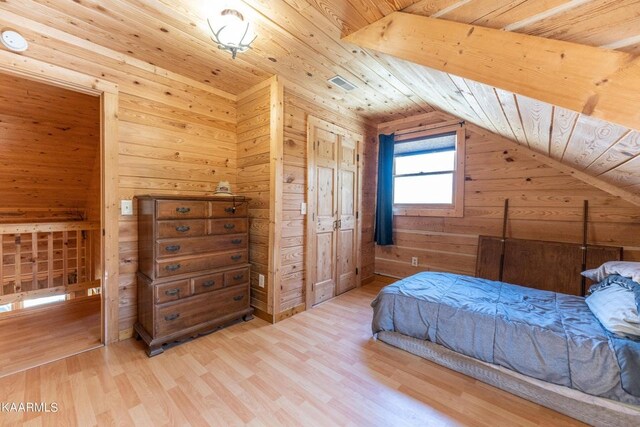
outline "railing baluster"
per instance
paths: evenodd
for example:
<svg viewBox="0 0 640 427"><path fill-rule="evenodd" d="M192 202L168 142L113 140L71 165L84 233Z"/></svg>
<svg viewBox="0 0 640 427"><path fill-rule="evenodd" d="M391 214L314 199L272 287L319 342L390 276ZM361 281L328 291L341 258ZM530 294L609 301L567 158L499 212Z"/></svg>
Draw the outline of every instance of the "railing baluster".
<svg viewBox="0 0 640 427"><path fill-rule="evenodd" d="M21 235L16 233L15 238L15 260L14 264L15 268L14 275L14 293L22 292L21 271Z"/></svg>
<svg viewBox="0 0 640 427"><path fill-rule="evenodd" d="M38 233L33 231L32 236L32 272L33 282L30 290L35 290L39 289L38 280L38 254L39 256L38 247Z"/></svg>
<svg viewBox="0 0 640 427"><path fill-rule="evenodd" d="M47 254L48 258L47 269L47 287L51 289L54 285L53 280L54 256L54 245L53 232L49 232L47 241L48 245Z"/></svg>
<svg viewBox="0 0 640 427"><path fill-rule="evenodd" d="M68 232L63 230L62 234L63 238L62 244L63 242L62 248L63 262L62 281L62 285L64 286L68 285Z"/></svg>

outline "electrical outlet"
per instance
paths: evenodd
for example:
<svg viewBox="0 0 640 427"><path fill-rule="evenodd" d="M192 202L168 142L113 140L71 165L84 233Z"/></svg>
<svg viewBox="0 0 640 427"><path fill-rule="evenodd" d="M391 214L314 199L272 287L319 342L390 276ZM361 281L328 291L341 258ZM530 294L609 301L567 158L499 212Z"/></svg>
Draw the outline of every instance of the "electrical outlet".
<svg viewBox="0 0 640 427"><path fill-rule="evenodd" d="M121 215L126 216L134 215L133 214L133 201L131 200L121 200Z"/></svg>
<svg viewBox="0 0 640 427"><path fill-rule="evenodd" d="M258 284L260 288L264 288L265 284L265 276L263 274L259 274L259 282Z"/></svg>
<svg viewBox="0 0 640 427"><path fill-rule="evenodd" d="M411 265L414 266L418 266L418 257L412 257L411 260Z"/></svg>
<svg viewBox="0 0 640 427"><path fill-rule="evenodd" d="M300 212L302 215L306 215L307 213L307 204L305 202L301 202L300 208Z"/></svg>

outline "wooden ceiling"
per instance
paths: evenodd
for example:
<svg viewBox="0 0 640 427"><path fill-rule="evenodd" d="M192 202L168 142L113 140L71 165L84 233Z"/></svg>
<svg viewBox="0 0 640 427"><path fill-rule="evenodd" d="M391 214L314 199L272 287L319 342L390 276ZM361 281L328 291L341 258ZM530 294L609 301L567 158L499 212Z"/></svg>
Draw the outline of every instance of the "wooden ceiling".
<svg viewBox="0 0 640 427"><path fill-rule="evenodd" d="M348 44L340 38L397 10L466 23L640 54L640 0L248 0L237 2L245 14L256 23L258 36L253 49L233 60L211 42L205 20L211 0L10 0L0 1L0 8L207 84L236 95L276 73L301 95L339 109L350 110L374 123L427 112L437 109L456 115L585 171L640 193L640 175L634 172L639 162L637 133L585 117L580 117L559 108ZM358 88L348 93L326 81L338 73Z"/></svg>

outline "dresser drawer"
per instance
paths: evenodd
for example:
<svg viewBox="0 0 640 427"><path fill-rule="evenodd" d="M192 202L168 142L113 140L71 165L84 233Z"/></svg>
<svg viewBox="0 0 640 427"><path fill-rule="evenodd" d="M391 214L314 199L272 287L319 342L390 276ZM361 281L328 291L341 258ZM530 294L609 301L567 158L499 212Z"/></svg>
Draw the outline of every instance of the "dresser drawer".
<svg viewBox="0 0 640 427"><path fill-rule="evenodd" d="M242 269L234 270L224 273L224 286L227 287L249 282L249 268L244 268Z"/></svg>
<svg viewBox="0 0 640 427"><path fill-rule="evenodd" d="M214 254L208 254L190 257L175 258L157 261L157 277L167 277L222 267L244 264L248 263L248 250L244 250Z"/></svg>
<svg viewBox="0 0 640 427"><path fill-rule="evenodd" d="M228 234L243 233L247 232L248 222L246 218L241 218L239 219L220 219L208 220L208 234L214 235L223 234Z"/></svg>
<svg viewBox="0 0 640 427"><path fill-rule="evenodd" d="M190 285L189 280L183 280L181 281L172 282L154 286L155 299L155 303L158 304L176 300L190 296Z"/></svg>
<svg viewBox="0 0 640 427"><path fill-rule="evenodd" d="M165 336L199 324L241 311L249 307L249 290L247 285L234 287L206 293L183 300L161 306L156 306L156 335Z"/></svg>
<svg viewBox="0 0 640 427"><path fill-rule="evenodd" d="M172 256L195 254L199 253L227 251L237 249L244 249L248 247L247 234L236 234L234 235L227 235L209 236L178 239L167 239L156 242L157 256L161 258Z"/></svg>
<svg viewBox="0 0 640 427"><path fill-rule="evenodd" d="M208 210L208 204L204 201L184 201L160 200L157 203L157 212L156 219L171 219L194 218L203 218L207 216Z"/></svg>
<svg viewBox="0 0 640 427"><path fill-rule="evenodd" d="M191 279L193 284L194 294L199 294L215 290L220 289L224 286L224 277L223 273L217 273L209 275L202 276Z"/></svg>
<svg viewBox="0 0 640 427"><path fill-rule="evenodd" d="M231 201L227 202L211 202L210 209L210 217L217 218L222 218L247 217L247 203L236 203L234 208L234 203Z"/></svg>
<svg viewBox="0 0 640 427"><path fill-rule="evenodd" d="M206 220L171 220L167 221L157 221L157 236L159 239L166 238L187 237L202 236L206 235Z"/></svg>

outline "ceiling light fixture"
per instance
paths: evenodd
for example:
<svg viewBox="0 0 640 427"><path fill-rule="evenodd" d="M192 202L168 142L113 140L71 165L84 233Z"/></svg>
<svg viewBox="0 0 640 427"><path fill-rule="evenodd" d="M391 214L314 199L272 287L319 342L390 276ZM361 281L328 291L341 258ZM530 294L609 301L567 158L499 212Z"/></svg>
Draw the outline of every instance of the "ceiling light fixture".
<svg viewBox="0 0 640 427"><path fill-rule="evenodd" d="M17 52L23 52L27 50L29 46L28 42L22 35L17 32L13 30L8 29L1 32L0 37L0 41L4 47L12 51Z"/></svg>
<svg viewBox="0 0 640 427"><path fill-rule="evenodd" d="M244 52L248 50L257 37L253 30L252 26L249 22L245 21L244 17L238 10L230 8L226 8L213 18L208 18L207 21L212 34L212 40L216 43L220 49L228 51L232 54L232 58L235 59L238 52Z"/></svg>

